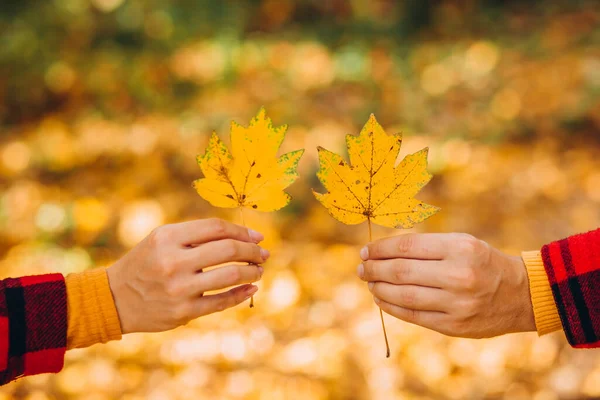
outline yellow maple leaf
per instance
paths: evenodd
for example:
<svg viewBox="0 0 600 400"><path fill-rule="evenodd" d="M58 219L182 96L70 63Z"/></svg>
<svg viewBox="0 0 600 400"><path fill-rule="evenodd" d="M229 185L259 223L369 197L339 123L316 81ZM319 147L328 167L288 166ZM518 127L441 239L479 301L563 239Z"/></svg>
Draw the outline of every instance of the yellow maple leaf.
<svg viewBox="0 0 600 400"><path fill-rule="evenodd" d="M291 198L284 190L298 178L297 167L304 150L296 150L277 157L277 154L285 136L287 125L273 127L270 118L266 117L264 108L261 108L256 116L252 119L248 128L243 127L232 121L230 134L231 142L231 154L215 132L211 137L204 155L198 156L197 161L205 177L194 182L194 186L198 194L214 206L227 208L246 207L261 211L275 211L287 205Z"/></svg>
<svg viewBox="0 0 600 400"><path fill-rule="evenodd" d="M369 240L371 241L371 222L388 227L401 228L409 228L438 212L439 208L421 202L413 197L431 180L432 176L427 170L427 160L428 148L407 156L396 167L396 163L402 140L401 134L388 136L372 114L358 136L346 135L346 142L350 160L349 164L340 156L321 147L318 148L320 166L317 176L328 192L324 194L313 191L314 195L327 209L334 218L346 224L358 224L366 220L369 224ZM386 357L391 356L382 309L380 315L386 347Z"/></svg>
<svg viewBox="0 0 600 400"><path fill-rule="evenodd" d="M427 171L427 161L428 147L408 156L396 166L396 162L402 141L401 134L387 135L372 114L358 136L346 135L346 142L351 163L346 162L342 157L321 147L318 148L320 167L317 176L328 192L324 194L313 191L314 195L328 210L333 217L346 224L358 224L366 220L384 226L398 228L409 228L438 212L439 208L419 201L413 197L433 178Z"/></svg>

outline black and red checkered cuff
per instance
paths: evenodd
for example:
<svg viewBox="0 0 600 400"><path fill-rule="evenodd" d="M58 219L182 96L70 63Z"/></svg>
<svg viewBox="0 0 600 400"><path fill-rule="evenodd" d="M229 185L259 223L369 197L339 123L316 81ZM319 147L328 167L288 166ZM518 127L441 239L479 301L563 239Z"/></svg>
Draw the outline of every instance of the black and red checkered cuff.
<svg viewBox="0 0 600 400"><path fill-rule="evenodd" d="M44 373L60 371L63 366L66 347L67 325L67 307L66 290L64 278L60 273L45 275L6 279L0 282L0 383L6 383L19 377Z"/></svg>
<svg viewBox="0 0 600 400"><path fill-rule="evenodd" d="M552 289L553 295L567 339L572 346L578 348L595 348L600 347L600 229L584 234L577 235L544 246L541 251L545 269Z"/></svg>

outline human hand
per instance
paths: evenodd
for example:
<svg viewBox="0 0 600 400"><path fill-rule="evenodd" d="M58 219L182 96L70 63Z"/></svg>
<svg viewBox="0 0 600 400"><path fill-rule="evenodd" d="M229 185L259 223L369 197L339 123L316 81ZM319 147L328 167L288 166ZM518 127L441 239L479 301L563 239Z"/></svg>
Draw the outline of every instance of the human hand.
<svg viewBox="0 0 600 400"><path fill-rule="evenodd" d="M359 253L364 261L358 268L358 274L362 280L366 281L377 305L385 312L402 320L428 328L450 336L473 338L487 338L513 332L536 331L533 309L530 299L529 284L526 269L520 257L509 256L470 235L453 233L449 234L408 234L387 238L370 243Z"/></svg>
<svg viewBox="0 0 600 400"><path fill-rule="evenodd" d="M195 318L232 307L251 297L259 288L248 284L261 278L264 269L259 265L269 257L269 252L256 244L264 239L261 233L215 218L162 226L156 229L130 251L107 270L109 282L119 316L122 333L166 331L185 324ZM251 265L227 265L203 272L204 268L231 262L247 262ZM234 285L240 285L228 291L210 295L203 295L207 291L223 289Z"/></svg>

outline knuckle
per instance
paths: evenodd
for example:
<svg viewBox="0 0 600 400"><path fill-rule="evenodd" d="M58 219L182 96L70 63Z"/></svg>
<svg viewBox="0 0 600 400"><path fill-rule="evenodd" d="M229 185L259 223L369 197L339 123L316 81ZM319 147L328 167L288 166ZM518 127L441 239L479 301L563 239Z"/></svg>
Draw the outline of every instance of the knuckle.
<svg viewBox="0 0 600 400"><path fill-rule="evenodd" d="M211 228L216 235L223 237L225 237L227 232L227 226L226 222L221 219L217 218L212 218L208 220L211 227Z"/></svg>
<svg viewBox="0 0 600 400"><path fill-rule="evenodd" d="M176 267L169 259L169 258L163 255L158 255L156 259L156 266L161 276L165 277L169 277L173 275L175 273Z"/></svg>
<svg viewBox="0 0 600 400"><path fill-rule="evenodd" d="M457 247L460 252L466 254L473 254L478 245L478 240L474 237L470 235L466 234L463 234L457 244Z"/></svg>
<svg viewBox="0 0 600 400"><path fill-rule="evenodd" d="M410 273L410 269L408 268L404 265L400 263L397 263L394 268L393 275L394 283L400 283L408 281Z"/></svg>
<svg viewBox="0 0 600 400"><path fill-rule="evenodd" d="M170 225L163 225L152 230L148 237L151 244L155 246L159 246L163 245L168 242L171 236L172 228Z"/></svg>
<svg viewBox="0 0 600 400"><path fill-rule="evenodd" d="M464 232L462 233L455 233L454 235L459 238L457 239L469 241L476 241L477 239L476 237L468 233L464 233Z"/></svg>
<svg viewBox="0 0 600 400"><path fill-rule="evenodd" d="M380 308L391 315L395 316L400 319L407 322L416 323L418 316L418 311L408 308L401 306L394 305L386 303L381 303Z"/></svg>
<svg viewBox="0 0 600 400"><path fill-rule="evenodd" d="M227 239L226 241L225 239L223 246L224 246L223 250L223 254L227 259L231 259L235 258L239 255L240 251L239 245L236 241L231 239Z"/></svg>
<svg viewBox="0 0 600 400"><path fill-rule="evenodd" d="M462 320L455 320L450 323L446 334L449 336L454 337L465 337L467 333L467 327L464 321Z"/></svg>
<svg viewBox="0 0 600 400"><path fill-rule="evenodd" d="M478 313L478 307L479 309L477 302L473 299L469 299L464 302L461 308L464 314L464 315L463 319L468 319L477 315Z"/></svg>
<svg viewBox="0 0 600 400"><path fill-rule="evenodd" d="M191 259L184 257L179 257L175 256L171 256L171 260L169 262L173 271L185 269L196 265L197 261L195 259Z"/></svg>
<svg viewBox="0 0 600 400"><path fill-rule="evenodd" d="M180 305L174 308L173 311L172 316L174 320L174 322L178 324L179 325L183 324L189 321L191 313L191 308L186 304L180 304Z"/></svg>
<svg viewBox="0 0 600 400"><path fill-rule="evenodd" d="M223 311L230 307L230 305L233 299L231 296L226 296L224 297L219 299L216 303L215 308L217 312Z"/></svg>
<svg viewBox="0 0 600 400"><path fill-rule="evenodd" d="M461 254L474 258L483 255L489 249L489 245L487 243L468 234L461 234L457 244L457 251Z"/></svg>
<svg viewBox="0 0 600 400"><path fill-rule="evenodd" d="M160 231L161 227L159 227L154 229L148 234L147 239L148 243L152 246L154 246L156 245L161 234Z"/></svg>
<svg viewBox="0 0 600 400"><path fill-rule="evenodd" d="M183 292L181 285L173 283L167 283L164 289L166 294L170 297L179 297Z"/></svg>
<svg viewBox="0 0 600 400"><path fill-rule="evenodd" d="M406 319L411 322L416 323L418 322L418 316L420 315L418 311L413 309L406 309Z"/></svg>
<svg viewBox="0 0 600 400"><path fill-rule="evenodd" d="M228 272L228 282L232 284L233 284L237 283L241 281L243 275L242 273L241 266L233 266Z"/></svg>
<svg viewBox="0 0 600 400"><path fill-rule="evenodd" d="M414 236L411 234L405 234L407 235L400 236L396 244L397 246L397 250L401 253L399 254L404 254L408 253L413 249L414 245Z"/></svg>
<svg viewBox="0 0 600 400"><path fill-rule="evenodd" d="M187 323L192 319L188 316L182 311L179 317L177 318L175 318L175 324L178 326L182 326L187 324Z"/></svg>
<svg viewBox="0 0 600 400"><path fill-rule="evenodd" d="M262 263L263 262L263 258L260 245L255 244L243 244L252 246L253 251L254 261L258 264Z"/></svg>
<svg viewBox="0 0 600 400"><path fill-rule="evenodd" d="M477 275L475 269L471 267L463 268L463 269L459 276L459 283L462 288L470 291L475 289L477 287L478 281Z"/></svg>
<svg viewBox="0 0 600 400"><path fill-rule="evenodd" d="M406 307L410 309L416 305L418 301L417 294L414 290L410 289L406 289L401 292L400 297L401 300L404 307Z"/></svg>

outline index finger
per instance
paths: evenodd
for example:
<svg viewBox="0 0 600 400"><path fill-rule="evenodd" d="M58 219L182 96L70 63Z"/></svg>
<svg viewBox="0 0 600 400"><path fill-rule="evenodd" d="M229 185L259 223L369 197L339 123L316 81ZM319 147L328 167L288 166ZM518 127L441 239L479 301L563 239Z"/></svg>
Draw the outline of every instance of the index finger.
<svg viewBox="0 0 600 400"><path fill-rule="evenodd" d="M375 260L399 258L429 260L442 260L448 253L448 249L450 245L450 240L447 234L413 234L411 233L382 239L369 243L360 251L360 255L363 260Z"/></svg>
<svg viewBox="0 0 600 400"><path fill-rule="evenodd" d="M169 226L173 238L180 244L186 246L197 245L217 240L230 239L253 243L258 243L264 239L264 236L258 232L251 229L216 218L202 219L189 221L176 224Z"/></svg>

